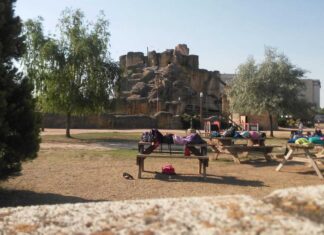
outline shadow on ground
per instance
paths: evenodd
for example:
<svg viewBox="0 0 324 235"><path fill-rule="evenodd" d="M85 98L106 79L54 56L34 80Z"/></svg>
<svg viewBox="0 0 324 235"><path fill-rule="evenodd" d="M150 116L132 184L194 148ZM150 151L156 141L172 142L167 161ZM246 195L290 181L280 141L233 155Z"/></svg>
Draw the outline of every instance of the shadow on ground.
<svg viewBox="0 0 324 235"><path fill-rule="evenodd" d="M12 207L23 206L53 204L75 203L96 202L95 200L89 200L78 197L70 196L66 196L57 194L49 193L39 193L27 190L11 190L2 188L0 191L0 207ZM99 201L101 200L97 200L97 202Z"/></svg>
<svg viewBox="0 0 324 235"><path fill-rule="evenodd" d="M208 174L207 173L206 179L203 179L203 177L199 175L188 174L184 175L180 174L170 175L163 174L158 172L149 171L145 171L146 173L150 173L154 174L154 179L171 182L194 182L205 183L216 184L237 185L241 186L258 187L269 187L264 184L264 182L257 180L246 180L231 176L219 176ZM141 179L153 179L151 178L141 177L143 178Z"/></svg>

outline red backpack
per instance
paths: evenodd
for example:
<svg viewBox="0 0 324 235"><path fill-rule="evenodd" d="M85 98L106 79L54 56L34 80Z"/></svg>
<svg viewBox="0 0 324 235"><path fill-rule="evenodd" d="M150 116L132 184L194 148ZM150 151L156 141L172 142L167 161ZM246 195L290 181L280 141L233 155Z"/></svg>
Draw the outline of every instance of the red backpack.
<svg viewBox="0 0 324 235"><path fill-rule="evenodd" d="M162 167L162 173L164 174L173 175L175 174L175 170L173 166L170 164L168 164Z"/></svg>

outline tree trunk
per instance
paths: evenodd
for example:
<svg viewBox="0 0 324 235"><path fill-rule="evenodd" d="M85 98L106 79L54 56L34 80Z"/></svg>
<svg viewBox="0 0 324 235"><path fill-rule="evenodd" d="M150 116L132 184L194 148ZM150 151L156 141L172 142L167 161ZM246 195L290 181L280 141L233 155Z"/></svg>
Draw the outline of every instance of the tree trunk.
<svg viewBox="0 0 324 235"><path fill-rule="evenodd" d="M44 113L42 113L40 114L41 118L41 131L44 132L45 131L44 122L44 115L45 117Z"/></svg>
<svg viewBox="0 0 324 235"><path fill-rule="evenodd" d="M71 114L72 113L68 112L66 118L66 136L67 138L71 138L70 132L71 120Z"/></svg>
<svg viewBox="0 0 324 235"><path fill-rule="evenodd" d="M273 123L272 116L273 115L269 114L270 129L270 137L274 137L273 132Z"/></svg>

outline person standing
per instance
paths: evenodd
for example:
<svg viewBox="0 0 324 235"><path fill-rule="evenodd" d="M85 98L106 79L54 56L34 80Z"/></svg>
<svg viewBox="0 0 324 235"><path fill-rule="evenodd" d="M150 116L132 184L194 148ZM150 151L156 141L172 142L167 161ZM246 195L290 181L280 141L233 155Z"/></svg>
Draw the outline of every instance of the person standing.
<svg viewBox="0 0 324 235"><path fill-rule="evenodd" d="M303 123L301 120L299 123L298 129L301 135L303 132Z"/></svg>

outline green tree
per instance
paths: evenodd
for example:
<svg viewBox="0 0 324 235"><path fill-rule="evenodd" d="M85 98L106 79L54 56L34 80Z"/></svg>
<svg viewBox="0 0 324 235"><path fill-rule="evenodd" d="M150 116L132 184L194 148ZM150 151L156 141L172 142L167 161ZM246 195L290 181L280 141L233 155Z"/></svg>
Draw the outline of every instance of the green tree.
<svg viewBox="0 0 324 235"><path fill-rule="evenodd" d="M253 58L249 58L246 63L239 66L237 72L236 77L227 90L227 94L231 111L248 114L262 114L267 113L269 117L271 136L273 136L273 117L282 114L295 114L307 107L307 103L302 97L300 92L304 85L300 79L304 76L305 71L293 65L285 55L277 53L276 49L266 47L264 61L257 65Z"/></svg>
<svg viewBox="0 0 324 235"><path fill-rule="evenodd" d="M71 115L103 112L109 108L109 101L114 95L114 88L119 76L119 69L116 63L112 62L108 49L110 34L108 30L109 23L105 18L102 11L94 24L86 21L83 13L79 10L66 9L63 12L58 24L59 28L59 33L58 37L51 35L44 35L42 27L42 19L32 20L28 20L25 25L27 47L27 51L24 62L28 74L34 82L35 87L35 91L40 109L46 112L62 113L66 115L66 136L70 138Z"/></svg>
<svg viewBox="0 0 324 235"><path fill-rule="evenodd" d="M39 120L35 110L35 103L31 93L32 87L28 80L19 73L14 65L14 60L19 60L24 50L24 39L21 35L21 30L22 26L20 18L14 15L14 6L15 0L6 0L0 2L0 93L0 177L8 176L21 170L21 161L35 158L39 149Z"/></svg>

